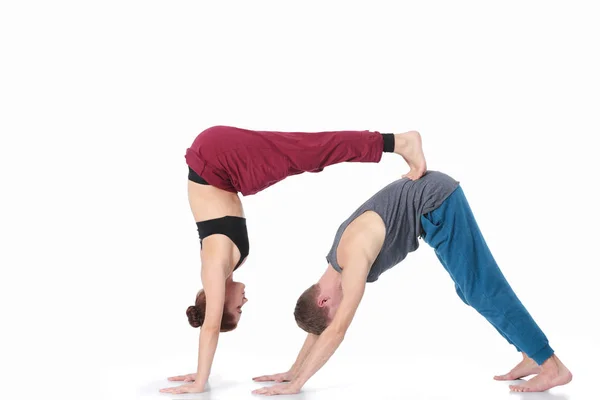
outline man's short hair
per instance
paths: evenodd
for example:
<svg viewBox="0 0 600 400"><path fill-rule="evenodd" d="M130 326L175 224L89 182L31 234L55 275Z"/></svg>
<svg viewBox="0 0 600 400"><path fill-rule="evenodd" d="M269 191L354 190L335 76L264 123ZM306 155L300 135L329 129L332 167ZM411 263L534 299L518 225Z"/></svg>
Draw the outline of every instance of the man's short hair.
<svg viewBox="0 0 600 400"><path fill-rule="evenodd" d="M320 288L318 284L314 284L304 291L298 299L294 312L295 319L299 327L308 333L319 335L326 329L329 324L328 311L328 307L318 307L317 299L320 293Z"/></svg>

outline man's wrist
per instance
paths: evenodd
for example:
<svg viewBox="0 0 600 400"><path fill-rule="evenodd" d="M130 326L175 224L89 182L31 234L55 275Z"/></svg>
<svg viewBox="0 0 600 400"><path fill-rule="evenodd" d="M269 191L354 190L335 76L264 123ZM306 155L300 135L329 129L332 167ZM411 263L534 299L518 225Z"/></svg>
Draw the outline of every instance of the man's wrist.
<svg viewBox="0 0 600 400"><path fill-rule="evenodd" d="M289 383L292 388L299 391L304 385L305 383L306 382L301 380L296 377L294 377Z"/></svg>

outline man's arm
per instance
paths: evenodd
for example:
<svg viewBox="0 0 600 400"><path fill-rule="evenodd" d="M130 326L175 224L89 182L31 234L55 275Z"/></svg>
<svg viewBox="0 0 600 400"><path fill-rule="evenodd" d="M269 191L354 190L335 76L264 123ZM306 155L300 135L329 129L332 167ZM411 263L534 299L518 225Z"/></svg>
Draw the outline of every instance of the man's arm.
<svg viewBox="0 0 600 400"><path fill-rule="evenodd" d="M380 251L385 237L385 226L382 220L380 225L372 224L373 220L368 216L375 216L380 219L375 213L368 212L359 217L365 223L357 226L355 233L342 238L338 252L338 261L343 267L341 274L342 299L333 319L329 325L319 337L290 383L261 388L252 392L256 394L269 395L298 393L305 383L324 365L337 349L343 340L363 296L369 271L373 263ZM349 226L344 236L348 233Z"/></svg>
<svg viewBox="0 0 600 400"><path fill-rule="evenodd" d="M290 369L286 372L277 374L270 375L266 375L258 377L253 378L254 381L259 382L273 381L278 382L284 382L291 381L297 374L301 366L310 352L319 337L318 335L311 334L309 333L306 338L302 347L294 363Z"/></svg>
<svg viewBox="0 0 600 400"><path fill-rule="evenodd" d="M355 255L345 263L342 273L342 290L343 298L332 321L315 342L304 361L290 383L261 388L252 392L255 394L269 395L298 393L302 387L328 360L340 345L353 318L364 293L369 268L373 261L372 257L368 257L366 253Z"/></svg>
<svg viewBox="0 0 600 400"><path fill-rule="evenodd" d="M354 259L352 263L344 267L342 274L342 287L343 297L339 307L331 323L319 337L305 361L290 384L300 389L329 359L337 349L343 340L356 312L364 293L369 268L364 265L369 263L365 257L361 260Z"/></svg>
<svg viewBox="0 0 600 400"><path fill-rule="evenodd" d="M313 348L319 337L318 335L311 334L309 333L297 358L290 370L293 379L296 376L300 369L300 368Z"/></svg>
<svg viewBox="0 0 600 400"><path fill-rule="evenodd" d="M298 393L307 381L325 364L341 343L363 296L370 264L365 256L363 263L355 259L352 263L344 267L342 274L342 285L343 297L335 316L330 324L317 339L298 371L289 383L253 390L254 394L272 395L277 394L291 394Z"/></svg>

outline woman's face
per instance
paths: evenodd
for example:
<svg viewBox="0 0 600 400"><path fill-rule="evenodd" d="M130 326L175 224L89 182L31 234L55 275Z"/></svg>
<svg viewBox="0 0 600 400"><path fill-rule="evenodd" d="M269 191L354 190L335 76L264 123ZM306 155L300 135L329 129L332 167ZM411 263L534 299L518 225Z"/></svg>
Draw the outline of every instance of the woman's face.
<svg viewBox="0 0 600 400"><path fill-rule="evenodd" d="M248 301L245 295L245 285L240 282L231 282L227 287L226 298L226 302L225 306L230 313L236 315L238 321L241 316L242 310L243 305Z"/></svg>

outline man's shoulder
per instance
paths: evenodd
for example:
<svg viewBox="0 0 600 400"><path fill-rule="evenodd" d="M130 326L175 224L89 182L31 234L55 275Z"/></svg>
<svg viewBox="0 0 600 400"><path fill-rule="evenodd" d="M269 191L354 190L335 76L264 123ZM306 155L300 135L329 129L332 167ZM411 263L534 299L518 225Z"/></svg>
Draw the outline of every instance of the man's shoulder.
<svg viewBox="0 0 600 400"><path fill-rule="evenodd" d="M386 231L384 222L381 216L374 211L368 210L363 213L348 225L340 241L338 248L338 262L341 266L355 259L364 259L372 261L368 264L368 269L374 261L382 247L385 240Z"/></svg>

